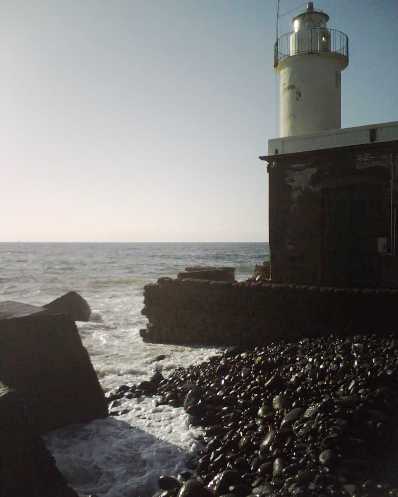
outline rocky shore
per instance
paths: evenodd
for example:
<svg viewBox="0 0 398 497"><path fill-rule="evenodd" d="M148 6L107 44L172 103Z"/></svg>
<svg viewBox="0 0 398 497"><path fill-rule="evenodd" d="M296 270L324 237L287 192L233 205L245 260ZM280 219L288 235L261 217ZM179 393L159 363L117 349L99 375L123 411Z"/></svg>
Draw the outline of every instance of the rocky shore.
<svg viewBox="0 0 398 497"><path fill-rule="evenodd" d="M159 372L149 381L130 387L125 385L107 395L112 415L118 414L117 406L123 397L131 398L146 395L158 395L159 402L184 407L192 424L202 426L204 430L201 450L190 463L193 471L178 475L160 476L158 497L211 497L224 495L230 497L325 497L329 496L356 497L377 497L398 496L398 429L396 423L398 404L398 339L391 334L342 337L331 335L320 338L307 338L296 341L281 341L250 349L230 349L206 362L186 369L179 368L165 380Z"/></svg>

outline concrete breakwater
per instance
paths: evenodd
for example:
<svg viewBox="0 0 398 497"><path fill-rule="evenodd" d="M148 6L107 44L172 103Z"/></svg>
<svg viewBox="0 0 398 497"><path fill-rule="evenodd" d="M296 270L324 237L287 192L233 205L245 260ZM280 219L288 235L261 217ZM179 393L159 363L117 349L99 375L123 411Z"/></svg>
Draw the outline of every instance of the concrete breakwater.
<svg viewBox="0 0 398 497"><path fill-rule="evenodd" d="M57 300L56 310L10 301L0 302L0 496L5 497L77 497L77 493L69 487L66 480L57 469L55 462L40 436L54 429L107 416L107 408L104 395L87 352L82 343L77 327L67 313L62 313L63 297ZM75 294L80 305L84 300ZM68 305L68 311L73 311L73 305ZM68 304L74 303L68 296Z"/></svg>
<svg viewBox="0 0 398 497"><path fill-rule="evenodd" d="M1 302L0 307L0 381L17 391L25 400L37 431L41 434L71 424L85 422L107 416L107 412L104 395L86 349L84 348L75 323L64 314L56 314L47 309L16 302Z"/></svg>
<svg viewBox="0 0 398 497"><path fill-rule="evenodd" d="M0 488L0 496L5 497L78 497L77 493L68 485L66 480L57 468L54 460L37 432L36 427L32 421L26 402L16 391L0 383Z"/></svg>
<svg viewBox="0 0 398 497"><path fill-rule="evenodd" d="M164 343L189 344L236 345L264 344L279 338L290 338L321 336L337 330L340 335L348 335L353 333L386 332L393 331L396 326L396 309L398 301L398 289L367 289L320 287L302 285L274 284L266 282L237 282L184 279L161 278L154 284L147 285L144 290L144 307L142 312L148 319L147 329L140 331L144 341Z"/></svg>

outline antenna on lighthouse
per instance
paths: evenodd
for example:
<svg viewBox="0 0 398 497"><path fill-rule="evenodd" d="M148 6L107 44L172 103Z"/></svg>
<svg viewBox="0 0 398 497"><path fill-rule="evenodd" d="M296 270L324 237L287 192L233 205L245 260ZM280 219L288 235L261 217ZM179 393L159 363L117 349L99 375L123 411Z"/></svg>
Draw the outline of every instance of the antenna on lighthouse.
<svg viewBox="0 0 398 497"><path fill-rule="evenodd" d="M277 0L276 17L276 43L278 43L279 27L279 20L280 4L280 0Z"/></svg>
<svg viewBox="0 0 398 497"><path fill-rule="evenodd" d="M275 66L275 62L278 58L279 46L279 22L280 4L280 0L277 0L276 11L276 39L274 47L274 64Z"/></svg>

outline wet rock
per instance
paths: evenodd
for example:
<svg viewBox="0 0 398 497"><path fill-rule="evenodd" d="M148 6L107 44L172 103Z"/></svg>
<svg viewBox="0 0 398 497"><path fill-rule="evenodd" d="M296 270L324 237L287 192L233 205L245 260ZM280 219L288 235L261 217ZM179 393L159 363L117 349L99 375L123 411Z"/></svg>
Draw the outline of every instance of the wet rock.
<svg viewBox="0 0 398 497"><path fill-rule="evenodd" d="M156 385L151 381L143 381L139 384L139 388L144 394L149 395L151 395L155 393L156 389Z"/></svg>
<svg viewBox="0 0 398 497"><path fill-rule="evenodd" d="M213 497L213 494L205 487L203 483L195 479L192 479L185 482L181 487L178 493L178 497Z"/></svg>
<svg viewBox="0 0 398 497"><path fill-rule="evenodd" d="M209 489L217 495L222 495L220 494L228 493L230 487L235 486L240 483L241 479L241 475L238 471L226 470L221 473L217 474L211 481L208 486Z"/></svg>
<svg viewBox="0 0 398 497"><path fill-rule="evenodd" d="M149 381L153 384L156 385L158 385L162 380L163 382L164 378L160 370L156 370L151 377Z"/></svg>
<svg viewBox="0 0 398 497"><path fill-rule="evenodd" d="M335 459L335 455L332 449L327 449L323 451L320 453L319 458L320 463L326 466L330 466L334 461Z"/></svg>
<svg viewBox="0 0 398 497"><path fill-rule="evenodd" d="M261 485L257 486L252 489L252 495L254 495L260 497L264 497L271 496L273 492L273 488L272 487L269 483L265 482L264 481Z"/></svg>
<svg viewBox="0 0 398 497"><path fill-rule="evenodd" d="M86 300L76 292L71 291L43 306L51 312L63 314L67 316L73 321L89 321L91 313L90 307Z"/></svg>
<svg viewBox="0 0 398 497"><path fill-rule="evenodd" d="M184 471L180 473L179 473L177 477L177 478L181 483L189 480L193 478L192 472L188 471Z"/></svg>
<svg viewBox="0 0 398 497"><path fill-rule="evenodd" d="M286 408L287 404L285 397L282 395L278 395L274 397L272 403L274 409L278 411Z"/></svg>
<svg viewBox="0 0 398 497"><path fill-rule="evenodd" d="M281 428L285 426L290 425L296 421L302 415L304 410L301 408L295 408L287 413L283 419L281 424Z"/></svg>
<svg viewBox="0 0 398 497"><path fill-rule="evenodd" d="M265 462L260 465L257 470L257 473L262 476L267 476L271 474L273 470L273 463L271 462Z"/></svg>
<svg viewBox="0 0 398 497"><path fill-rule="evenodd" d="M271 428L268 433L264 439L261 444L261 448L266 449L275 441L276 437L276 432L275 430Z"/></svg>
<svg viewBox="0 0 398 497"><path fill-rule="evenodd" d="M184 408L187 413L193 416L199 417L205 412L205 407L203 401L203 396L202 391L198 388L192 388L187 394L184 401Z"/></svg>
<svg viewBox="0 0 398 497"><path fill-rule="evenodd" d="M245 436L241 438L239 442L239 449L243 451L249 450L253 448L253 441L251 436Z"/></svg>
<svg viewBox="0 0 398 497"><path fill-rule="evenodd" d="M356 493L357 495L358 487L354 484L344 484L343 487L347 494L351 497L355 497Z"/></svg>
<svg viewBox="0 0 398 497"><path fill-rule="evenodd" d="M274 413L272 407L267 403L263 403L259 410L257 414L259 418L267 419L268 418L272 417Z"/></svg>
<svg viewBox="0 0 398 497"><path fill-rule="evenodd" d="M178 488L180 488L181 484L178 480L172 477L166 475L162 475L159 477L158 484L159 488L163 490L170 490Z"/></svg>
<svg viewBox="0 0 398 497"><path fill-rule="evenodd" d="M265 386L266 389L271 389L271 388L276 386L276 385L280 384L281 380L279 376L276 374L274 374L266 381L264 386Z"/></svg>
<svg viewBox="0 0 398 497"><path fill-rule="evenodd" d="M167 355L163 354L158 354L160 355L155 356L152 361L153 362L157 362L162 361L167 358Z"/></svg>
<svg viewBox="0 0 398 497"><path fill-rule="evenodd" d="M276 458L273 463L273 477L277 477L281 475L282 472L285 467L285 463L283 459L281 458Z"/></svg>
<svg viewBox="0 0 398 497"><path fill-rule="evenodd" d="M320 407L320 404L314 404L310 406L305 410L304 415L305 418L311 418L315 416L319 411Z"/></svg>

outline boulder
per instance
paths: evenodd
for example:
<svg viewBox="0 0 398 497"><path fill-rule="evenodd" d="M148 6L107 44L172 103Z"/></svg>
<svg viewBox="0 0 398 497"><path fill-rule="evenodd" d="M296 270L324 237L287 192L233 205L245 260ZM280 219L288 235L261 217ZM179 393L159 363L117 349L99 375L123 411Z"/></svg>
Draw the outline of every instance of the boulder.
<svg viewBox="0 0 398 497"><path fill-rule="evenodd" d="M0 495L6 497L78 497L77 493L68 486L66 481L57 468L54 460L40 437L36 434L31 422L24 402L17 392L0 383Z"/></svg>
<svg viewBox="0 0 398 497"><path fill-rule="evenodd" d="M89 305L86 300L77 293L73 291L71 291L56 299L44 306L47 309L55 313L59 313L64 314L74 321L89 321L91 310Z"/></svg>
<svg viewBox="0 0 398 497"><path fill-rule="evenodd" d="M271 265L270 261L264 261L262 265L255 265L255 267L253 275L250 279L250 281L259 281L270 282L271 280Z"/></svg>
<svg viewBox="0 0 398 497"><path fill-rule="evenodd" d="M178 273L178 279L198 279L216 281L224 281L235 282L235 267L223 267L201 266L191 266L193 267L188 267L182 272Z"/></svg>
<svg viewBox="0 0 398 497"><path fill-rule="evenodd" d="M88 354L82 343L75 323L65 315L52 313L46 309L15 302L1 302L0 307L0 381L13 388L23 397L27 405L29 414L39 433L44 433L74 423L88 422L94 419L107 416L107 408L104 394L99 383Z"/></svg>

